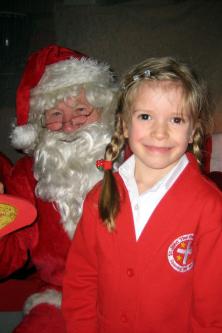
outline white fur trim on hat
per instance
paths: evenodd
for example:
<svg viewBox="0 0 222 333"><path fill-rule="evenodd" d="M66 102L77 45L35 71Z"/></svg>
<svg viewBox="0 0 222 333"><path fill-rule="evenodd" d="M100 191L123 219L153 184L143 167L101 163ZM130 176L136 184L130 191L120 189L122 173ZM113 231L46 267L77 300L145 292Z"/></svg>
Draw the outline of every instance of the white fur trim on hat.
<svg viewBox="0 0 222 333"><path fill-rule="evenodd" d="M107 86L111 81L112 76L110 71L109 66L103 63L99 63L95 60L91 59L83 58L79 60L74 58L72 58L53 64L47 66L43 75L41 79L36 87L32 89L31 96L33 97L42 94L50 93L56 90L67 88L74 85L80 85L86 83L95 82L101 86Z"/></svg>
<svg viewBox="0 0 222 333"><path fill-rule="evenodd" d="M12 145L15 149L25 149L28 147L32 146L32 144L36 141L37 135L37 131L35 126L31 124L27 124L27 125L20 126L16 126L14 127L10 136L11 141Z"/></svg>

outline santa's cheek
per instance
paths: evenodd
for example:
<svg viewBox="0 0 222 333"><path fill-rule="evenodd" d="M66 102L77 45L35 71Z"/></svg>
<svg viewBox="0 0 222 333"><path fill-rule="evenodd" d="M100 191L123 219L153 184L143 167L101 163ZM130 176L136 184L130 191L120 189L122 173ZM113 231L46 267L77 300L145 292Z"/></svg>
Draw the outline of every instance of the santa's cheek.
<svg viewBox="0 0 222 333"><path fill-rule="evenodd" d="M77 116L72 119L71 122L73 126L81 127L79 126L84 125L87 119L87 116L85 115L80 115L82 116Z"/></svg>
<svg viewBox="0 0 222 333"><path fill-rule="evenodd" d="M74 131L86 125L91 124L97 122L99 117L94 115L83 115L81 116L80 116L73 118L71 122L64 124L63 125L63 130L66 127L72 127Z"/></svg>
<svg viewBox="0 0 222 333"><path fill-rule="evenodd" d="M51 131L57 131L61 129L62 128L62 124L60 123L52 123L54 124L50 124L46 125L46 128Z"/></svg>
<svg viewBox="0 0 222 333"><path fill-rule="evenodd" d="M94 123L101 120L101 115L99 113L95 112L92 113L87 117L86 122L88 124Z"/></svg>

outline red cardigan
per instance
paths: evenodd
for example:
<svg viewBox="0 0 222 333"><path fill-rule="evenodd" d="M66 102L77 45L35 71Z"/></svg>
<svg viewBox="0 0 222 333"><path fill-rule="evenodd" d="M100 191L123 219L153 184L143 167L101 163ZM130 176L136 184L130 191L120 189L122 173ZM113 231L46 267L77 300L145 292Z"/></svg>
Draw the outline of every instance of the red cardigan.
<svg viewBox="0 0 222 333"><path fill-rule="evenodd" d="M64 282L63 303L62 307L67 326L67 333L213 333L218 333L222 331L222 197L220 192L202 176L196 166L190 162L172 187L161 201L151 216L138 241L136 241L132 213L128 193L120 176L116 173L116 179L121 193L121 210L116 220L116 231L110 234L99 218L97 202L100 191L100 185L96 186L87 196L84 205L83 215L75 234L68 258Z"/></svg>

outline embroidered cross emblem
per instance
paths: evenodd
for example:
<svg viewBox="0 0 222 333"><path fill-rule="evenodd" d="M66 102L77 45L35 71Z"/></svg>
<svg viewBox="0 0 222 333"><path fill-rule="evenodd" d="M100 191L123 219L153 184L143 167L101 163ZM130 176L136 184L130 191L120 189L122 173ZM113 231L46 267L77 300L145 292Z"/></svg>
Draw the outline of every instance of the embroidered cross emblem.
<svg viewBox="0 0 222 333"><path fill-rule="evenodd" d="M194 237L194 234L186 234L179 237L172 242L168 249L167 257L170 264L173 268L175 270L183 273L188 271L192 269L193 268L192 249L192 245Z"/></svg>
<svg viewBox="0 0 222 333"><path fill-rule="evenodd" d="M192 254L192 250L191 246L192 242L191 239L189 242L188 240L187 248L183 249L184 248L179 248L177 249L177 253L183 254L184 255L183 260L183 264L185 265L187 264L188 256ZM181 243L181 246L184 247L184 245L183 245L184 243ZM186 244L185 245L186 247Z"/></svg>

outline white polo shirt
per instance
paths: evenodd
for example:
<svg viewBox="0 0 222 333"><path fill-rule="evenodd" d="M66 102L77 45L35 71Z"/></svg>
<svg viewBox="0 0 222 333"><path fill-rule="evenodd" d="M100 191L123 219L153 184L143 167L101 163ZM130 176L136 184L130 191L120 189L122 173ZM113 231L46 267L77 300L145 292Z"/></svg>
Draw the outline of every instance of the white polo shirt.
<svg viewBox="0 0 222 333"><path fill-rule="evenodd" d="M159 181L151 188L147 191L139 195L138 189L135 178L134 174L135 166L135 159L134 155L130 156L119 168L119 173L123 180L128 191L132 209L136 239L138 240L145 226L149 221L151 215L163 197L174 183L184 169L188 163L188 157L184 154L180 159L178 163Z"/></svg>

